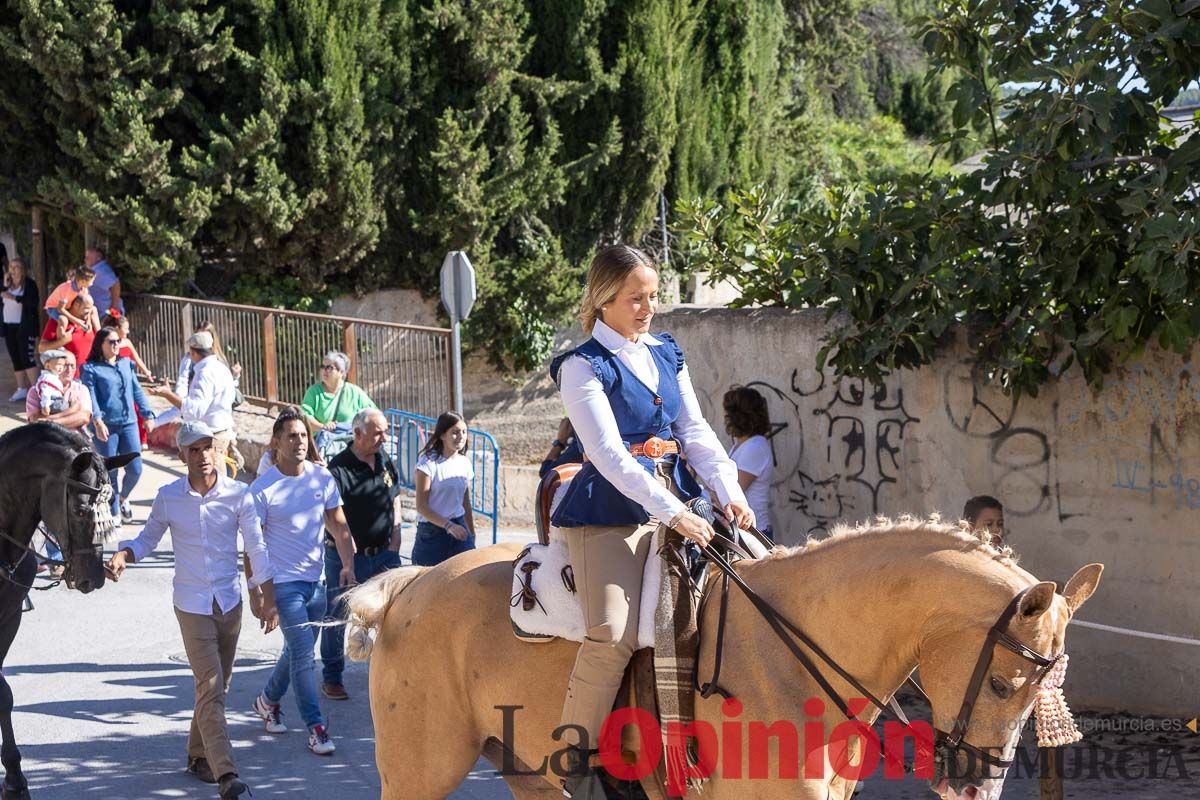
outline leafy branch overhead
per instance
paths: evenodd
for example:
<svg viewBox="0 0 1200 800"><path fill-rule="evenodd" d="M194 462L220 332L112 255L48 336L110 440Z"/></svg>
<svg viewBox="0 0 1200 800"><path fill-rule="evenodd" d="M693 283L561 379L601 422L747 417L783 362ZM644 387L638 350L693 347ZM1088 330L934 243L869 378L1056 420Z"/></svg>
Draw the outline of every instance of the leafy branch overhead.
<svg viewBox="0 0 1200 800"><path fill-rule="evenodd" d="M825 308L842 320L819 355L841 374L878 378L886 371L929 363L955 323L965 323L981 369L1008 391L1033 393L1054 374L1074 363L1095 383L1122 357L1134 356L1152 341L1185 354L1200 335L1200 217L1200 137L1161 118L1159 111L1200 78L1200 5L1165 1L1044 3L1040 0L954 0L922 24L922 38L934 68L929 83L947 78L954 130L934 143L948 146L980 129L986 132L987 153L950 174L910 173L862 193L830 192L822 203L788 204L761 187L736 191L727 203L701 199L682 206L681 232L691 245L695 264L712 270L712 280L736 279L745 291L742 303Z"/></svg>

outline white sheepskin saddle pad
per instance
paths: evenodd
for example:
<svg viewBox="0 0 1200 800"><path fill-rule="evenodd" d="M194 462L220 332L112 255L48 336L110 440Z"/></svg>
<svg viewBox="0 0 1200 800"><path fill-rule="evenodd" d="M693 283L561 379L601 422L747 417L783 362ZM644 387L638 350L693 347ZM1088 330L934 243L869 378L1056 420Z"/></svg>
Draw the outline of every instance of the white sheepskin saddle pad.
<svg viewBox="0 0 1200 800"><path fill-rule="evenodd" d="M556 529L552 529L549 545L530 544L514 563L510 611L514 633L523 641L544 642L559 638L580 642L585 638L586 630L581 606L570 565L568 547ZM638 648L653 647L656 602L661 584L661 567L657 556L660 532L656 530L643 576L642 597L651 601L641 603L638 628Z"/></svg>

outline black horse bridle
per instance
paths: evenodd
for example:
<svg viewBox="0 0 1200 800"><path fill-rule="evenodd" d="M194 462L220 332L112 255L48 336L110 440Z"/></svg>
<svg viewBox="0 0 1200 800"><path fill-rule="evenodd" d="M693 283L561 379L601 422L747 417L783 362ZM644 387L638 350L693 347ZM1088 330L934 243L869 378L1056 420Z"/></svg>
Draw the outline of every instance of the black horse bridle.
<svg viewBox="0 0 1200 800"><path fill-rule="evenodd" d="M72 585L72 565L70 559L52 559L37 552L32 546L32 542L22 543L6 531L0 530L0 537L17 547L22 553L13 563L0 563L0 578L24 590L45 591L56 587L66 580L68 586ZM30 556L44 564L64 567L62 576L44 585L25 585L16 580L14 576L21 564ZM64 482L63 493L63 501L68 527L67 542L70 543L70 530L73 518L67 505L70 498L69 489L75 487L80 493L95 497L100 496L107 487L112 492L110 484L96 487L68 477ZM43 536L57 547L64 554L73 553L74 548L64 548L58 539L47 528L43 527ZM92 525L93 541L99 535L96 531L96 513L95 509L97 502L108 502L103 498L93 503L89 519Z"/></svg>
<svg viewBox="0 0 1200 800"><path fill-rule="evenodd" d="M708 544L701 548L702 557L723 572L715 648L715 662L711 681L701 684L697 673L696 687L705 699L716 693L727 699L733 696L718 684L721 671L730 582L736 584L767 624L848 720L856 719L848 703L833 687L810 656L800 648L801 643L884 714L906 725L909 721L893 697L885 704L832 658L797 626L751 588L734 569L726 557ZM964 737L996 647L1000 646L1035 664L1034 685L1038 684L1063 655L1046 657L1004 632L1030 587L1026 587L1013 598L990 629L978 657L961 706L951 732L935 729L934 749L944 759L954 759L960 751L992 767L1008 769L1014 761L998 757L966 741ZM744 555L742 548L736 544L736 534L728 536L718 532L716 539L733 552ZM905 682L913 686L932 707L932 703L922 688L910 675Z"/></svg>

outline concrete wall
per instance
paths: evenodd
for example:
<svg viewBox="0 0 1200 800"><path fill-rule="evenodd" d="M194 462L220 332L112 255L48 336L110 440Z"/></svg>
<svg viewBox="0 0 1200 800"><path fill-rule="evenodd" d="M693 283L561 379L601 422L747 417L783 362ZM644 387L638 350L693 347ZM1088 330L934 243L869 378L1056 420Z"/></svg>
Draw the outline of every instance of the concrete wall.
<svg viewBox="0 0 1200 800"><path fill-rule="evenodd" d="M786 425L772 440L777 464L771 504L779 540L789 544L824 533L839 520L858 521L879 514L940 512L956 519L966 497L992 493L1005 504L1009 538L1026 568L1043 579L1065 581L1078 567L1096 560L1107 566L1101 588L1079 615L1081 619L1138 630L1200 638L1200 383L1191 360L1155 351L1111 376L1098 394L1087 387L1074 369L1035 397L1014 401L973 379L965 345L953 348L927 369L890 376L880 387L847 380L839 384L813 368L825 314L776 310L678 309L658 315L655 328L673 332L685 350L706 416L720 428L720 395L734 383L752 384L767 396L773 422ZM1200 648L1071 627L1068 693L1072 704L1193 717L1200 676Z"/></svg>

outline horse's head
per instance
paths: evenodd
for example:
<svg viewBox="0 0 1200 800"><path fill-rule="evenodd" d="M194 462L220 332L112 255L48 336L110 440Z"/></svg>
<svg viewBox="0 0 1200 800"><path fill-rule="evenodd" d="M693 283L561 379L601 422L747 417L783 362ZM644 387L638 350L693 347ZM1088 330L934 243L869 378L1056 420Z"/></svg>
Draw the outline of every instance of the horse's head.
<svg viewBox="0 0 1200 800"><path fill-rule="evenodd" d="M1013 758L1023 726L1033 708L1039 684L1064 652L1065 629L1072 615L1094 592L1103 568L1099 563L1080 568L1059 595L1053 582L1040 582L1019 593L1003 611L990 601L966 630L956 626L945 628L923 645L919 666L921 678L930 700L937 737L934 759L933 791L952 800L998 799L1007 765Z"/></svg>
<svg viewBox="0 0 1200 800"><path fill-rule="evenodd" d="M48 475L42 487L41 514L47 528L55 533L66 563L65 578L69 587L88 593L104 585L105 575L101 553L104 543L114 533L115 524L111 509L114 488L109 481L108 470L118 468L137 457L136 453L104 459L88 448L73 454L65 474Z"/></svg>

